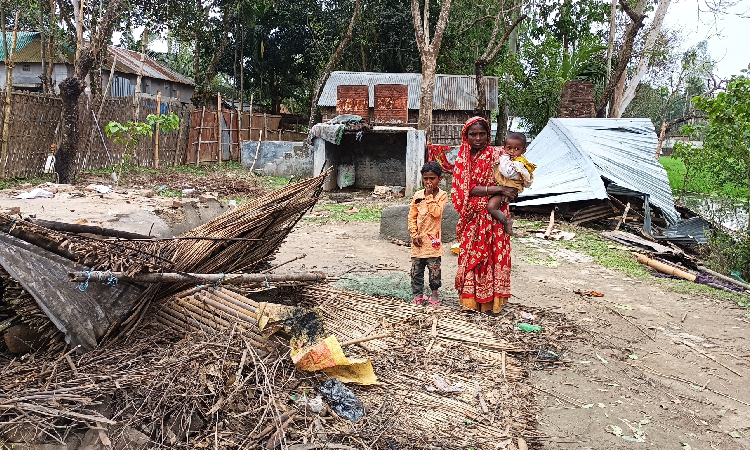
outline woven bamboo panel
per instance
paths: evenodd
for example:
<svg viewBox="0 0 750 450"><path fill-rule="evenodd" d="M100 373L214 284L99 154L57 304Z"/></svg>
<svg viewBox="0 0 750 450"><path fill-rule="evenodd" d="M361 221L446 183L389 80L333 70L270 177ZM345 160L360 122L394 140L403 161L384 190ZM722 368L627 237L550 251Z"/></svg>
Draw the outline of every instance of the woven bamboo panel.
<svg viewBox="0 0 750 450"><path fill-rule="evenodd" d="M47 157L51 154L55 140L55 131L59 122L62 103L58 97L21 92L13 92L11 102L11 111L9 127L8 152L6 162L6 169L4 174L0 174L0 178L12 178L36 176L43 173ZM2 98L6 97L5 92L1 92Z"/></svg>

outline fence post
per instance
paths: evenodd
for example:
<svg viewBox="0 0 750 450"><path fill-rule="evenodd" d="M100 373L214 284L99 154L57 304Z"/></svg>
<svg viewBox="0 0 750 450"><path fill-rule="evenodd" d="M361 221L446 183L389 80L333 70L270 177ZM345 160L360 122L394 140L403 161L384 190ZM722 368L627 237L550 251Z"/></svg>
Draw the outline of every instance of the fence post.
<svg viewBox="0 0 750 450"><path fill-rule="evenodd" d="M219 92L217 95L217 113L218 143L218 163L221 164L222 162L222 155L223 151L222 146L222 121L223 119L222 114L222 110L221 95Z"/></svg>
<svg viewBox="0 0 750 450"><path fill-rule="evenodd" d="M200 166L200 154L202 138L202 131L204 123L205 110L205 106L204 104L201 115L201 119L199 127L199 133L197 146L196 157L196 166Z"/></svg>
<svg viewBox="0 0 750 450"><path fill-rule="evenodd" d="M160 127L157 122L155 133L155 138L154 161L154 169L158 170L159 166L159 141ZM157 107L156 116L159 117L161 109L161 91L157 91Z"/></svg>
<svg viewBox="0 0 750 450"><path fill-rule="evenodd" d="M6 85L5 99L4 104L5 104L3 118L2 143L0 150L0 179L5 178L7 162L9 157L10 116L11 112L12 96L11 91L13 90Z"/></svg>

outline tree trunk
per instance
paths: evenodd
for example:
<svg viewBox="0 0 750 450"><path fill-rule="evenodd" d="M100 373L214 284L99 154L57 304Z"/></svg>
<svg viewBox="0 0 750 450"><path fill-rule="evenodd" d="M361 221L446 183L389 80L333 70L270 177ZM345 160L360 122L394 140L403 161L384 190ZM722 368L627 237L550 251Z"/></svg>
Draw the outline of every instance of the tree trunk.
<svg viewBox="0 0 750 450"><path fill-rule="evenodd" d="M145 55L149 30L147 26L143 31L141 38L141 51L139 67L137 75L137 79L133 99L133 108L134 114L133 121L138 122L140 118L140 106L141 92L143 69L145 61Z"/></svg>
<svg viewBox="0 0 750 450"><path fill-rule="evenodd" d="M229 29L232 21L232 11L236 10L236 7L238 0L236 0L234 6L234 7L223 12L223 30L222 39L219 48L215 51L211 61L210 62L204 77L203 84L204 89L208 89L211 80L216 74L218 65L227 45Z"/></svg>
<svg viewBox="0 0 750 450"><path fill-rule="evenodd" d="M354 10L346 33L334 52L331 55L319 79L317 80L311 101L311 108L309 122L309 130L316 124L317 104L323 89L329 77L331 72L339 60L344 50L349 43L352 37L355 24L361 8L361 0L355 0Z"/></svg>
<svg viewBox="0 0 750 450"><path fill-rule="evenodd" d="M620 109L622 104L622 100L624 89L625 91L626 72L623 72L621 76L619 81L615 87L612 100L610 106L609 117L614 118L620 118L624 111Z"/></svg>
<svg viewBox="0 0 750 450"><path fill-rule="evenodd" d="M428 54L427 57L422 59L422 79L420 91L420 105L417 129L425 131L427 141L429 142L432 129L432 115L434 100L434 92L436 73L436 57Z"/></svg>
<svg viewBox="0 0 750 450"><path fill-rule="evenodd" d="M429 24L424 24L420 12L420 5L418 0L411 0L411 10L417 45L420 53L422 64L422 78L420 92L420 106L418 124L418 129L424 130L428 143L431 134L433 101L436 71L436 60L439 53L443 37L447 24L452 0L444 0L441 5L441 9L435 29L434 37L430 41L429 34ZM425 8L429 8L429 2L425 0Z"/></svg>
<svg viewBox="0 0 750 450"><path fill-rule="evenodd" d="M4 9L3 7L2 28L3 39L5 48L4 58L6 67L6 77L5 104L4 118L2 130L2 146L0 150L0 177L4 179L9 155L9 131L11 112L11 106L13 79L13 70L15 65L13 60L17 42L17 37L19 12L16 12L10 50L8 50L5 32L5 24Z"/></svg>
<svg viewBox="0 0 750 450"><path fill-rule="evenodd" d="M47 67L48 62L46 53L47 53L46 37L44 27L44 2L40 1L38 4L39 14L40 40L41 71L40 77L41 85L41 90L44 94L48 92L48 85L46 76L48 72Z"/></svg>
<svg viewBox="0 0 750 450"><path fill-rule="evenodd" d="M121 12L124 6L124 0L110 0L106 11L97 26L96 30L85 44L81 42L82 48L78 49L79 57L76 59L73 76L65 79L60 84L60 97L63 103L61 124L62 134L60 145L55 155L55 170L61 184L69 184L74 181L76 173L75 161L79 148L79 117L78 100L85 86L84 81L94 64L96 59L95 55L100 54L111 38L113 28L117 23Z"/></svg>
<svg viewBox="0 0 750 450"><path fill-rule="evenodd" d="M61 184L72 184L75 178L76 172L75 160L78 147L80 131L79 126L79 114L78 101L83 88L78 78L74 77L70 77L62 81L59 86L60 94L59 94L62 101L62 137L60 145L55 154L55 170Z"/></svg>
<svg viewBox="0 0 750 450"><path fill-rule="evenodd" d="M647 70L652 57L653 48L660 32L663 21L669 7L671 0L660 0L649 32L645 43L643 53L639 61L636 74L629 83L622 99L621 105L619 109L623 113L635 96L637 88L644 76Z"/></svg>
<svg viewBox="0 0 750 450"><path fill-rule="evenodd" d="M54 87L53 83L52 78L54 67L54 38L52 33L50 32L48 36L48 45L47 54L48 62L47 67L46 80L48 87L48 93L54 94ZM50 0L50 31L55 23L55 7L54 0Z"/></svg>
<svg viewBox="0 0 750 450"><path fill-rule="evenodd" d="M486 85L484 82L484 69L487 63L483 60L477 60L475 63L475 78L477 93L477 106L475 111L478 115L487 119L488 117L486 107Z"/></svg>
<svg viewBox="0 0 750 450"><path fill-rule="evenodd" d="M632 54L634 42L639 30L643 27L643 22L645 18L643 12L645 8L645 0L638 0L635 10L631 9L627 0L619 0L620 4L631 20L626 29L625 38L618 60L618 64L615 70L612 74L612 78L607 82L602 96L596 104L597 117L604 117L607 105L621 77L625 71L630 60Z"/></svg>

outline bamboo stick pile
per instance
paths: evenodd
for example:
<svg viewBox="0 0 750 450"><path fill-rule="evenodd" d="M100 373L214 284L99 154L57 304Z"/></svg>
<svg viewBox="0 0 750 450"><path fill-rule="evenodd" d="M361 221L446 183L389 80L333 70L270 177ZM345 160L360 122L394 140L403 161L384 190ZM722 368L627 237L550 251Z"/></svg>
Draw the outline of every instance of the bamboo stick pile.
<svg viewBox="0 0 750 450"><path fill-rule="evenodd" d="M496 333L468 320L455 310L446 307L428 308L341 290L326 284L303 287L297 295L308 300L319 302L327 327L342 341L379 333L389 329L389 337L366 342L358 356L371 358L378 377L401 407L393 419L399 435L412 436L421 435L423 441L450 448L471 446L482 447L513 441L520 436L533 440L540 436L535 430L536 422L530 390L522 384L527 374L520 361L509 354L524 352L523 348L498 337ZM374 408L385 401L383 392L354 388L359 398ZM448 395L427 390L437 375L449 384L459 386L462 392Z"/></svg>

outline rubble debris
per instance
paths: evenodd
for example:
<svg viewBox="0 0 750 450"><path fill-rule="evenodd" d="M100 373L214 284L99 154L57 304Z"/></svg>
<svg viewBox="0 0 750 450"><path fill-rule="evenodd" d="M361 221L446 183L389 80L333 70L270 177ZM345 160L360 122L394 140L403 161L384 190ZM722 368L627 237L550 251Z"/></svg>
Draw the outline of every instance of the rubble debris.
<svg viewBox="0 0 750 450"><path fill-rule="evenodd" d="M613 241L630 247L659 254L680 255L684 253L681 250L666 246L646 239L624 231L614 231L610 232L603 232L601 236Z"/></svg>
<svg viewBox="0 0 750 450"><path fill-rule="evenodd" d="M327 171L319 176L297 182L233 210L174 239L166 240L109 240L95 239L67 232L57 231L0 213L0 264L29 291L48 314L56 327L65 333L67 343L80 346L82 351L91 350L106 333L115 340L141 322L151 303L159 298L165 298L186 288L184 282L165 286L160 283L148 285L136 282L123 282L113 286L92 285L89 292L81 292L67 281L66 273L86 270L121 272L129 277L139 274L170 272L205 273L222 273L261 270L267 267L267 262L294 226L317 203ZM120 334L111 333L119 324Z"/></svg>

